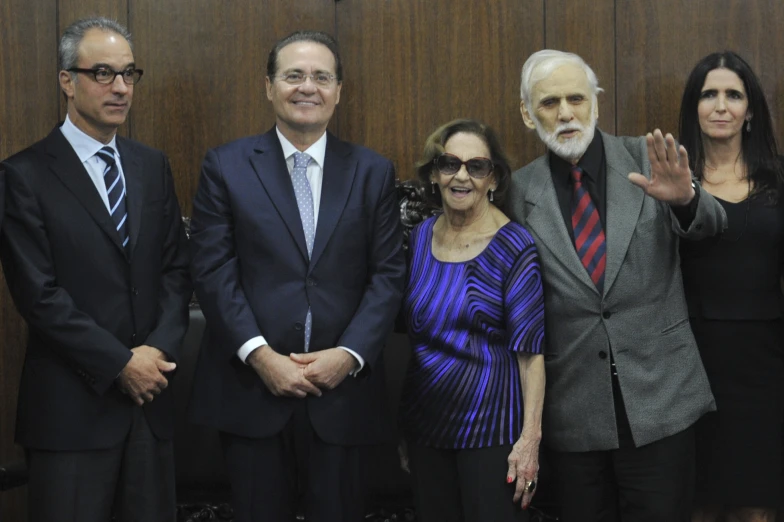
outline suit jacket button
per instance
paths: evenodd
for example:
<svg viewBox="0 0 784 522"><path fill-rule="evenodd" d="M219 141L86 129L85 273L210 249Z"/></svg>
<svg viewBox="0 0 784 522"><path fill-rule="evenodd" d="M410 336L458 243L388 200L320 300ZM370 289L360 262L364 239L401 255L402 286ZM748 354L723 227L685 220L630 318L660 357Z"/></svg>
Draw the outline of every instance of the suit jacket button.
<svg viewBox="0 0 784 522"><path fill-rule="evenodd" d="M308 278L307 281L307 286L312 286L310 287L317 286L317 284L315 280L311 278Z"/></svg>
<svg viewBox="0 0 784 522"><path fill-rule="evenodd" d="M303 324L300 322L296 322L294 325L294 329L297 331L302 331L303 329Z"/></svg>
<svg viewBox="0 0 784 522"><path fill-rule="evenodd" d="M137 291L139 290L134 287L131 290L131 291L134 296L138 296L139 292Z"/></svg>
<svg viewBox="0 0 784 522"><path fill-rule="evenodd" d="M606 359L607 357L607 353L604 351L599 351L598 355L600 359Z"/></svg>
<svg viewBox="0 0 784 522"><path fill-rule="evenodd" d="M602 317L605 319L609 319L611 316L612 315L610 311L605 311L602 313Z"/></svg>

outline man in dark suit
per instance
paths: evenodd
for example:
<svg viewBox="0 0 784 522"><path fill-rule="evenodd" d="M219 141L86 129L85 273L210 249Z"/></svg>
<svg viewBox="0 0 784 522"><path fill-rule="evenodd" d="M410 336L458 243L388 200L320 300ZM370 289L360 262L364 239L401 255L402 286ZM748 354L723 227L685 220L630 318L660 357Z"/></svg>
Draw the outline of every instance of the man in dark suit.
<svg viewBox="0 0 784 522"><path fill-rule="evenodd" d="M29 326L29 338L19 391L16 439L27 450L29 473L29 510L33 521L107 522L114 513L117 521L171 522L175 515L175 502L172 439L173 400L167 378L176 365L178 348L187 327L190 290L184 230L167 159L161 152L115 135L118 127L125 121L141 71L136 68L127 30L112 20L97 18L78 21L66 29L59 46L60 85L67 101L67 119L40 142L4 161L7 204L0 251L7 280L15 305Z"/></svg>
<svg viewBox="0 0 784 522"><path fill-rule="evenodd" d="M513 174L512 218L525 224L534 237L542 263L545 297L547 345L546 368L547 381L542 431L548 459L554 466L563 522L655 522L689 521L693 483L693 423L715 405L689 324L681 277L678 250L679 238L698 239L721 232L726 224L725 212L711 196L692 183L686 151L659 131L644 138L616 137L596 130L598 81L589 66L576 54L545 50L533 54L522 68L521 109L525 124L538 133L550 152Z"/></svg>
<svg viewBox="0 0 784 522"><path fill-rule="evenodd" d="M192 419L218 427L232 485L235 513L239 522L293 521L297 500L303 500L308 521L356 522L363 519L363 481L361 471L361 447L388 439L390 426L385 416L382 347L397 314L403 287L405 267L392 163L368 149L343 142L325 131L342 92L342 68L335 40L322 32L295 32L277 43L268 56L266 90L276 115L276 126L265 134L228 143L207 153L194 205L192 225L192 275L208 328L198 364L192 403Z"/></svg>

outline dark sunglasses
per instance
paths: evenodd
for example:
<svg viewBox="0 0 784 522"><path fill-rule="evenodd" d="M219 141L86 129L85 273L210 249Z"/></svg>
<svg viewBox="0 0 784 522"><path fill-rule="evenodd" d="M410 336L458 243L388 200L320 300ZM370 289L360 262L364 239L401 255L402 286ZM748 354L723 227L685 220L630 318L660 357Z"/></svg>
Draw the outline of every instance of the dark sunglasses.
<svg viewBox="0 0 784 522"><path fill-rule="evenodd" d="M448 175L455 175L464 164L470 177L478 179L484 178L491 174L494 167L493 163L489 158L477 157L464 161L460 160L457 156L448 153L444 153L434 159L434 164L436 168L441 174Z"/></svg>

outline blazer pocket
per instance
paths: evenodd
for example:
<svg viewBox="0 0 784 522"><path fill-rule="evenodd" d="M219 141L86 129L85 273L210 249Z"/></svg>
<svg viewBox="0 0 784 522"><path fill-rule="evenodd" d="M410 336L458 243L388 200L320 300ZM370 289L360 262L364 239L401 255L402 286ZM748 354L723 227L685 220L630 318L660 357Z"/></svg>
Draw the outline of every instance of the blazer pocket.
<svg viewBox="0 0 784 522"><path fill-rule="evenodd" d="M342 222L347 222L351 221L362 220L366 218L363 207L349 207L345 208L341 215L340 220Z"/></svg>
<svg viewBox="0 0 784 522"><path fill-rule="evenodd" d="M663 335L669 334L684 328L689 327L690 329L689 321L688 317L678 321L677 322L666 327L660 332L662 336Z"/></svg>
<svg viewBox="0 0 784 522"><path fill-rule="evenodd" d="M161 208L165 205L166 199L165 197L157 197L154 199L145 199L141 205L145 208Z"/></svg>

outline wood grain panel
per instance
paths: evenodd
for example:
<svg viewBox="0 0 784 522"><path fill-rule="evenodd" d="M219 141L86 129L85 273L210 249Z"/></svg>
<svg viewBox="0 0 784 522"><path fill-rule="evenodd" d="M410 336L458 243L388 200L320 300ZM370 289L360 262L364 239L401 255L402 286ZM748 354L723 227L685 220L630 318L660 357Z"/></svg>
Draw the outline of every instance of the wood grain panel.
<svg viewBox="0 0 784 522"><path fill-rule="evenodd" d="M527 56L544 45L542 3L538 0L500 0L492 2L476 2L472 0L430 0L426 2L396 1L341 0L337 5L338 37L346 64L346 75L338 114L340 135L344 139L371 147L394 161L400 179L413 177L413 165L421 153L425 139L436 127L454 118L469 117L484 121L497 131L515 167L525 164L541 153L536 135L526 131L519 112L520 71Z"/></svg>
<svg viewBox="0 0 784 522"><path fill-rule="evenodd" d="M30 9L30 2L26 0L3 0L0 4L0 158L4 158L40 139L54 127L58 120L56 48L56 6L54 1L43 2L35 9Z"/></svg>
<svg viewBox="0 0 784 522"><path fill-rule="evenodd" d="M773 0L747 0L740 2L729 0L662 0L655 2L643 0L618 1L617 16L618 123L620 133L632 135L643 133L656 127L676 132L682 90L689 72L700 58L717 50L731 49L742 55L760 76L774 114L774 121L778 122L778 140L782 144L781 119L784 114L784 56L780 51L784 43L779 21L784 20L784 2Z"/></svg>
<svg viewBox="0 0 784 522"><path fill-rule="evenodd" d="M128 0L49 0L57 2L58 16L57 38L59 43L59 38L68 25L82 18L99 16L116 20L127 27L128 23ZM64 120L67 108L65 98L61 94L58 98L60 119ZM127 136L129 132L128 127L128 121L118 131L120 135Z"/></svg>
<svg viewBox="0 0 784 522"><path fill-rule="evenodd" d="M30 145L48 133L58 121L56 50L56 5L54 1L42 2L33 9L28 0L4 0L0 5L0 160ZM26 330L23 322L16 312L5 284L4 279L0 279L0 463L7 463L24 458L21 450L13 444L18 384L24 355ZM21 488L0 494L0 520L19 521L26 520L26 488Z"/></svg>
<svg viewBox="0 0 784 522"><path fill-rule="evenodd" d="M170 157L177 190L185 214L190 214L191 202L197 187L200 164L207 149L233 139L266 131L274 124L274 114L266 98L264 80L267 55L275 41L297 29L316 29L334 33L334 4L323 0L299 0L292 2L277 0L238 0L217 2L213 0L131 0L130 20L136 41L136 59L146 74L135 93L135 104L131 114L132 138L165 151Z"/></svg>
<svg viewBox="0 0 784 522"><path fill-rule="evenodd" d="M550 0L545 5L545 48L577 53L589 64L596 74L600 85L605 91L599 95L599 126L603 130L614 134L616 125L615 88L615 0L594 0L590 2L581 2L573 0Z"/></svg>

